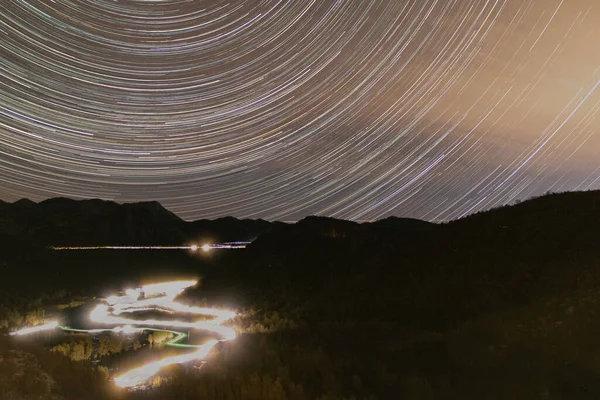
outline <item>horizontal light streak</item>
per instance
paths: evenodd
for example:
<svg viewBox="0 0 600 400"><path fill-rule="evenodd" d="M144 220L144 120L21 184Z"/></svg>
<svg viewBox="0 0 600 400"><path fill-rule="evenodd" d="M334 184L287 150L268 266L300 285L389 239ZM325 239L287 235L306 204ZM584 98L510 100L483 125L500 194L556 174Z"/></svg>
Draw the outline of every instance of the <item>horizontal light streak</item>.
<svg viewBox="0 0 600 400"><path fill-rule="evenodd" d="M50 246L47 248L58 251L71 251L94 250L185 250L196 251L200 249L204 251L208 251L214 249L245 249L250 242L229 242L231 243L209 244L205 244L199 247L198 245L178 246Z"/></svg>
<svg viewBox="0 0 600 400"><path fill-rule="evenodd" d="M22 329L17 331L10 332L9 335L12 336L18 336L27 335L44 331L56 329L58 326L58 321L52 321L52 322L41 325L36 326Z"/></svg>

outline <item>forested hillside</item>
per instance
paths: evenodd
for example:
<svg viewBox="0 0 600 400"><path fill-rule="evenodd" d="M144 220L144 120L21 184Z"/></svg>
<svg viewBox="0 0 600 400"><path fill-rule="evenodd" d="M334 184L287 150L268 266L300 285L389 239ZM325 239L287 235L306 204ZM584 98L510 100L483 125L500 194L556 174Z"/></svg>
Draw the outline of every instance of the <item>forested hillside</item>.
<svg viewBox="0 0 600 400"><path fill-rule="evenodd" d="M185 295L183 301L200 304L210 303L235 308L241 315L232 323L241 335L234 341L220 344L202 368L172 367L166 380L152 390L118 394L123 397L197 399L524 399L599 399L600 349L596 338L600 325L600 232L600 192L550 195L443 224L393 218L366 224L311 216L295 224L272 224L247 249L201 255L184 254L100 253L59 254L43 249L28 252L25 239L15 237L3 260L6 275L16 282L25 282L25 277L16 278L21 268L48 278L48 286L22 292L17 305L9 295L3 297L3 308L24 318L55 303L76 300L75 296L90 296L102 286L111 287L118 279L135 281L147 274L191 274L202 277L202 285ZM95 278L87 281L77 266L82 266ZM18 287L5 282L6 294Z"/></svg>

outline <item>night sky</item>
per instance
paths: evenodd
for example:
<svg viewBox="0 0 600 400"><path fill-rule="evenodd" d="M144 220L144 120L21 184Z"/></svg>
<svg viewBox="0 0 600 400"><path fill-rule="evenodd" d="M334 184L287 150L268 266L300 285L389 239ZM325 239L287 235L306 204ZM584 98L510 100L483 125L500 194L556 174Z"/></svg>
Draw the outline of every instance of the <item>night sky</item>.
<svg viewBox="0 0 600 400"><path fill-rule="evenodd" d="M226 216L294 220L313 214L368 221L391 215L443 221L547 192L600 189L600 2L596 0L255 0L240 1L168 0L2 0L0 34L0 200L13 201L26 197L36 201L51 197L100 198L122 202L157 200L186 220Z"/></svg>

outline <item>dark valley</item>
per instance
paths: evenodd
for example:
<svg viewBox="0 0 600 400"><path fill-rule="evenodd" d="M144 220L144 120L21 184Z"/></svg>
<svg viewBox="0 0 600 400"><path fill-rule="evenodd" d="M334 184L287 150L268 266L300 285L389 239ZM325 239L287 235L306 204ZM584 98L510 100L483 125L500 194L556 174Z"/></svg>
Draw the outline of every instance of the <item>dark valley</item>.
<svg viewBox="0 0 600 400"><path fill-rule="evenodd" d="M144 391L114 391L110 380L119 370L117 358L132 358L134 344L124 345L100 357L94 342L93 358L50 350L42 344L4 337L0 368L24 381L22 386L14 386L12 379L0 384L5 396L53 396L57 398L105 398L294 399L373 399L594 398L600 394L595 361L600 351L595 339L596 314L600 312L598 230L600 219L600 191L548 195L440 225L396 217L363 224L320 217L308 217L294 224L226 218L212 221L184 222L156 203L126 204L56 199L37 204L26 201L1 205L3 270L0 318L6 332L36 320L29 314L58 313L57 304L84 303L108 288L153 277L198 276L201 284L182 295L185 301L235 309L239 315L230 323L239 334L235 341L220 343L200 371L182 366L161 372L161 383ZM52 251L47 244L176 244L241 238L253 241L246 249L212 251L208 254L179 251ZM83 376L76 382L62 377L74 369ZM26 384L33 374L43 376L46 383ZM10 369L23 364L28 367L25 374ZM98 389L85 391L82 380ZM137 346L150 346L145 338Z"/></svg>

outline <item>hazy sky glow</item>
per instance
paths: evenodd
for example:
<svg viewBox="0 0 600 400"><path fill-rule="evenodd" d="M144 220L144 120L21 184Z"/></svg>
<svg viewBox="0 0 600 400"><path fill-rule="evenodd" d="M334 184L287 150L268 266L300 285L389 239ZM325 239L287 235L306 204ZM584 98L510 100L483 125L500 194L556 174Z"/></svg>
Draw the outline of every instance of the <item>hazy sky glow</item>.
<svg viewBox="0 0 600 400"><path fill-rule="evenodd" d="M314 214L367 221L394 214L432 220L448 219L546 192L600 188L600 2L596 0L262 0L232 1L136 0L5 0L0 11L0 200L13 201L23 197L39 200L50 197L99 198L121 201L157 200L185 219L228 216L291 220Z"/></svg>

